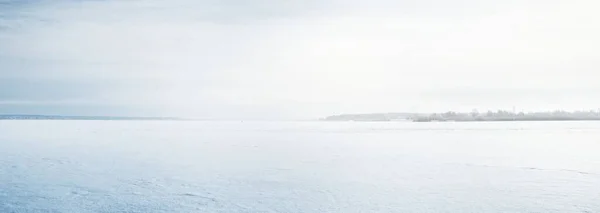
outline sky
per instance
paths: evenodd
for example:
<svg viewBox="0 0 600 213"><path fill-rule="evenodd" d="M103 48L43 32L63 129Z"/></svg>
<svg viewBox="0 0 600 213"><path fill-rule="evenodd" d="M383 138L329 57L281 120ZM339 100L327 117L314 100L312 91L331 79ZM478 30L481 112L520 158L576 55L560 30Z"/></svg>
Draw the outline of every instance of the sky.
<svg viewBox="0 0 600 213"><path fill-rule="evenodd" d="M343 113L462 111L515 108L525 111L562 109L571 110L600 108L600 38L600 2L595 0L368 0L127 0L0 0L0 114L124 115L129 116L167 116L215 119L308 119Z"/></svg>

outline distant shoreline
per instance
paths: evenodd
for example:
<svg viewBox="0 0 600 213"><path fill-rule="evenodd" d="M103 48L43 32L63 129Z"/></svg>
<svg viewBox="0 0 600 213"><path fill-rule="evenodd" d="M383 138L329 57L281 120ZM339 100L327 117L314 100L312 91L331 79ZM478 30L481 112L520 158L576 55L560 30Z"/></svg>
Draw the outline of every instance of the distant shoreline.
<svg viewBox="0 0 600 213"><path fill-rule="evenodd" d="M149 120L147 121L156 120L185 120L180 118L164 117L137 117L115 116L71 116L49 115L0 115L0 120Z"/></svg>
<svg viewBox="0 0 600 213"><path fill-rule="evenodd" d="M600 121L600 110L581 111L569 112L559 110L548 112L531 112L527 113L519 112L520 113L499 110L495 112L489 111L484 113L480 113L474 110L473 112L467 113L452 112L452 111L441 113L381 113L359 114L346 114L331 116L321 119L321 121L357 121L376 122L374 121L387 122L401 121L412 122L496 122L519 121Z"/></svg>
<svg viewBox="0 0 600 213"><path fill-rule="evenodd" d="M520 121L524 122L531 121L600 121L600 118L591 118L587 119L581 118L546 118L540 119L533 118L529 119L498 119L476 120L412 120L409 122L503 122Z"/></svg>

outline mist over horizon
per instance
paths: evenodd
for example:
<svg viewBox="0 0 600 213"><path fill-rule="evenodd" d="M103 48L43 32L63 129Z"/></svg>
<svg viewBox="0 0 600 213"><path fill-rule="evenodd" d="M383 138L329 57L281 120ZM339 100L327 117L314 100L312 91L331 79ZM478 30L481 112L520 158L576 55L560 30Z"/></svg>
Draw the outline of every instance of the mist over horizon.
<svg viewBox="0 0 600 213"><path fill-rule="evenodd" d="M430 0L426 1L358 0L295 1L185 0L77 1L71 0L35 1L0 0L0 114L39 114L188 117L210 119L313 119L335 114L397 112L439 112L518 108L527 111L599 109L600 105L599 63L596 52L600 47L599 2L590 0L572 2L555 0L516 1L464 0L454 1Z"/></svg>

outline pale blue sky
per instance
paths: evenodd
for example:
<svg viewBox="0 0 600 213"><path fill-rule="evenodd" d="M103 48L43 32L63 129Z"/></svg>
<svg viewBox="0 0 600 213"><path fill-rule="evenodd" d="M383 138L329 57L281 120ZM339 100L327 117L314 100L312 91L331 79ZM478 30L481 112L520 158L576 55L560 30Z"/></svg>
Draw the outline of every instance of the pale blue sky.
<svg viewBox="0 0 600 213"><path fill-rule="evenodd" d="M600 62L597 51L600 47L599 2L592 0L567 1L561 0L500 1L484 0L407 0L403 1L391 0L261 0L253 1L231 0L108 0L104 1L44 0L12 1L0 0L0 113L72 114L77 115L188 116L206 118L313 118L331 114L365 112L463 110L477 108L481 110L517 107L524 110L563 109L594 109L600 107Z"/></svg>

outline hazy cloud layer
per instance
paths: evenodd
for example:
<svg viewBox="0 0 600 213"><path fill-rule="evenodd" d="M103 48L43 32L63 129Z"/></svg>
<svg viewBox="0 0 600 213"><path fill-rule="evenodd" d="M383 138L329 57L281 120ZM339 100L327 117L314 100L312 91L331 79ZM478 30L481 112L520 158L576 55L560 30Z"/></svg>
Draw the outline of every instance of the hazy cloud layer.
<svg viewBox="0 0 600 213"><path fill-rule="evenodd" d="M212 118L309 118L338 113L396 111L466 110L514 106L527 110L554 108L576 109L600 107L599 61L595 52L600 48L600 17L597 13L600 3L592 0L570 1L548 0L516 1L458 0L403 1L313 0L304 1L178 0L76 1L72 0L0 1L0 113L95 114L188 116Z"/></svg>

